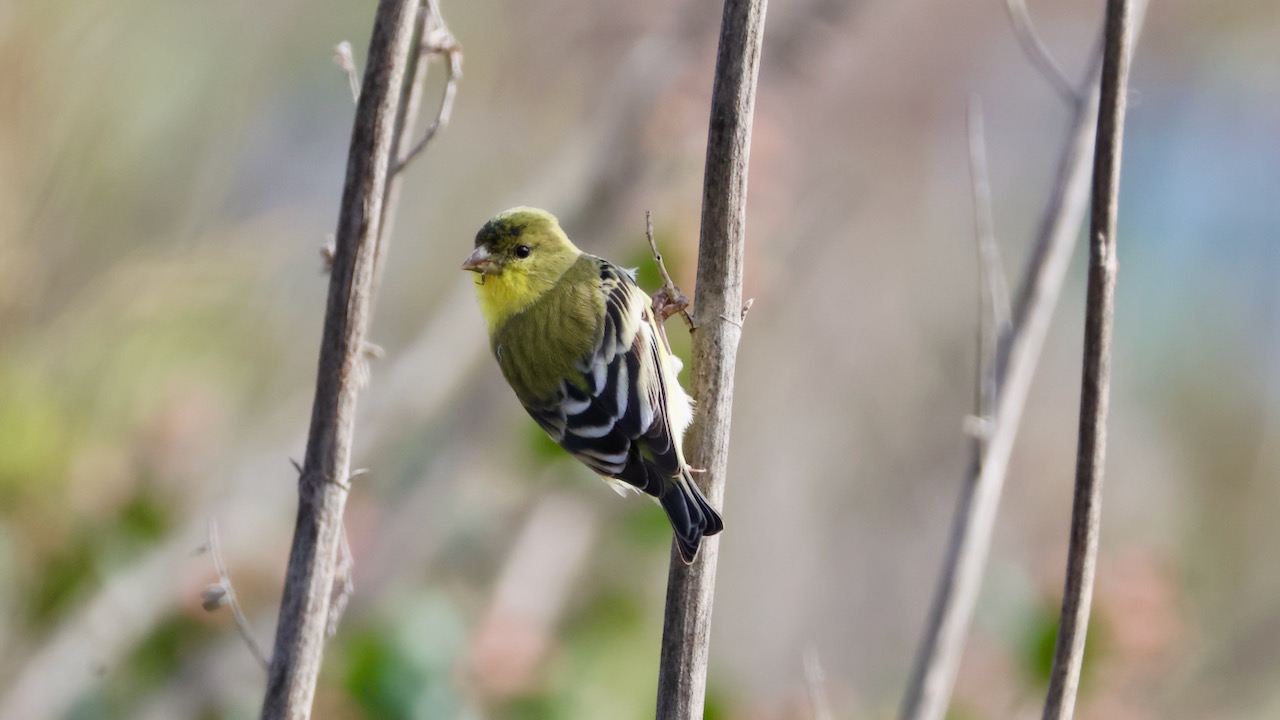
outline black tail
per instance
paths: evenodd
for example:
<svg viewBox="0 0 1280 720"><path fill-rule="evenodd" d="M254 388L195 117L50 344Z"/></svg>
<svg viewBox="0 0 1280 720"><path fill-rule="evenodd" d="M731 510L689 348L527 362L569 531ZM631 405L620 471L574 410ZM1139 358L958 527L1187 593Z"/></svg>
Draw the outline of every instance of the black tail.
<svg viewBox="0 0 1280 720"><path fill-rule="evenodd" d="M680 476L665 481L659 500L671 523L679 553L686 564L691 564L697 556L703 537L717 534L724 529L722 518L704 497L687 472Z"/></svg>

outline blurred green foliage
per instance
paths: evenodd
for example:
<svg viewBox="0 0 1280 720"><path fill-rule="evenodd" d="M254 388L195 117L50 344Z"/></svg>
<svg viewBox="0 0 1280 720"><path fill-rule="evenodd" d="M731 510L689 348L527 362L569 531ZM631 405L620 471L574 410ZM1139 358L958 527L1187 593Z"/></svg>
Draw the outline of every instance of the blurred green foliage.
<svg viewBox="0 0 1280 720"><path fill-rule="evenodd" d="M465 625L456 608L447 600L438 596L428 596L413 602L401 613L381 619L361 629L347 634L341 654L346 665L345 686L369 718L379 720L415 720L420 718L463 717L463 704L457 693L454 681L456 658L464 652L466 635Z"/></svg>
<svg viewBox="0 0 1280 720"><path fill-rule="evenodd" d="M1034 615L1027 629L1020 664L1032 685L1038 689L1047 687L1053 666L1059 623L1059 607L1041 606ZM1097 665L1106 658L1108 651L1108 640L1104 622L1097 611L1091 613L1086 635L1086 643L1081 669L1079 691L1082 698L1087 697Z"/></svg>
<svg viewBox="0 0 1280 720"><path fill-rule="evenodd" d="M117 514L100 523L77 528L72 539L40 567L29 601L28 620L38 626L46 626L57 620L85 588L94 586L117 565L124 562L166 534L172 523L172 508L153 491L144 488L130 497Z"/></svg>

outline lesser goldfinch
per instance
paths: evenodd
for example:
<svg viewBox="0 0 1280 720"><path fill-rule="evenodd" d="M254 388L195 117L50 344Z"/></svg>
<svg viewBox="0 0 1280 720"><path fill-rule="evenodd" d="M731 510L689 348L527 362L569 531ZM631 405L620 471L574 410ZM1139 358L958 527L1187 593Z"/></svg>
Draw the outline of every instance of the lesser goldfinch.
<svg viewBox="0 0 1280 720"><path fill-rule="evenodd" d="M642 491L655 498L669 517L682 560L692 563L704 537L721 532L724 522L700 492L683 457L681 440L692 419L692 402L676 378L683 364L660 339L658 322L647 295L636 284L633 272L579 250L568 238L553 215L541 209L519 207L503 212L486 223L475 236L475 249L461 267L472 272L480 308L487 323L491 348L504 376L529 414L556 442L624 495L628 489Z"/></svg>

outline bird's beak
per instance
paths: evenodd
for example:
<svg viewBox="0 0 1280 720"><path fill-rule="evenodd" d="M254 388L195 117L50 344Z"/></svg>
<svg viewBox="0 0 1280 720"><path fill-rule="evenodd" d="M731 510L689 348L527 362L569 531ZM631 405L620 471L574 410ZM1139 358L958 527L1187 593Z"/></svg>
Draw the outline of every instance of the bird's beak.
<svg viewBox="0 0 1280 720"><path fill-rule="evenodd" d="M461 270L479 273L484 273L493 263L487 248L482 246L476 248L461 266Z"/></svg>

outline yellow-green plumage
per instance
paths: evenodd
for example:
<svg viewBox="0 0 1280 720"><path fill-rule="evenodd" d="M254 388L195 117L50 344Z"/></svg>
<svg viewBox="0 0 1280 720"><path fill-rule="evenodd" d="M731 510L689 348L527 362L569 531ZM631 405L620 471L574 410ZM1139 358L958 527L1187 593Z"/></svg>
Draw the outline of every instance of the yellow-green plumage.
<svg viewBox="0 0 1280 720"><path fill-rule="evenodd" d="M491 335L491 342L500 366L520 400L525 404L543 402L557 390L561 381L566 379L581 387L584 383L580 373L575 372L575 363L594 349L598 320L603 315L605 302L598 285L599 268L590 256L583 253L565 273L562 280L549 288L521 312L519 322L503 322ZM546 342L547 338L556 338L558 342Z"/></svg>
<svg viewBox="0 0 1280 720"><path fill-rule="evenodd" d="M719 532L724 524L694 485L679 444L692 416L692 404L676 379L681 365L659 340L658 327L648 299L629 273L603 259L583 253L566 237L553 215L533 208L514 208L490 220L477 234L475 249L462 268L475 272L476 294L488 326L492 350L503 373L527 412L563 447L615 486L640 490L655 497L670 517L682 558L691 563L704 536Z"/></svg>

